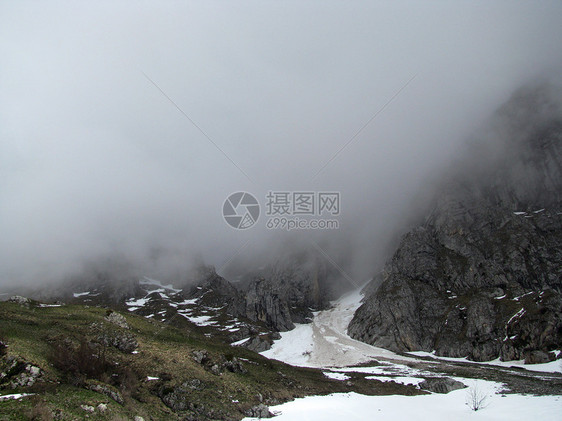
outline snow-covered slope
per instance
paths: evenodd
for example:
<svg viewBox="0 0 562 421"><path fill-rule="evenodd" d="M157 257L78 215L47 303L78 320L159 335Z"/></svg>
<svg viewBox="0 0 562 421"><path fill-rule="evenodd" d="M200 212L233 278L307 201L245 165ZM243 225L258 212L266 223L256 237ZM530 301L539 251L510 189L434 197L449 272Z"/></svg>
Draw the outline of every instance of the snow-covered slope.
<svg viewBox="0 0 562 421"><path fill-rule="evenodd" d="M355 393L337 394L301 398L269 409L276 415L275 420L337 421L344 420L417 420L446 421L450 420L509 421L539 419L543 421L559 421L562 413L562 396L544 396L500 395L488 390L487 406L476 412L471 410L466 404L467 390L458 390L445 394L436 394L417 396L366 396Z"/></svg>
<svg viewBox="0 0 562 421"><path fill-rule="evenodd" d="M379 419L384 420L429 420L433 421L448 420L525 420L538 417L543 421L559 420L562 412L562 396L529 396L522 394L504 394L505 383L458 377L446 373L447 377L460 381L469 387L445 394L435 393L419 396L366 396L355 393L346 393L307 397L270 408L278 420L301 420L314 421ZM333 303L332 309L315 313L312 323L298 326L292 331L283 333L281 339L274 342L273 348L260 354L295 365L324 368L326 377L348 382L354 373L370 374L366 379L418 385L427 377L444 377L440 371L439 360L429 364L416 358L431 356L417 353L410 358L354 340L347 335L347 327L363 296L358 290ZM474 393L484 399L483 408L474 412L469 406L470 396ZM494 367L472 363L478 366L495 370ZM461 363L468 363L460 359L446 359ZM352 366L372 362L359 367ZM528 374L540 377L540 373Z"/></svg>
<svg viewBox="0 0 562 421"><path fill-rule="evenodd" d="M347 332L347 327L357 308L361 305L362 293L358 290L346 295L334 302L330 310L315 312L313 321L309 324L298 324L295 329L281 334L281 339L274 342L271 349L261 353L264 356L294 365L320 368L352 366L370 361L375 358L402 361L412 361L416 359L400 356L390 351L372 346L350 338Z"/></svg>

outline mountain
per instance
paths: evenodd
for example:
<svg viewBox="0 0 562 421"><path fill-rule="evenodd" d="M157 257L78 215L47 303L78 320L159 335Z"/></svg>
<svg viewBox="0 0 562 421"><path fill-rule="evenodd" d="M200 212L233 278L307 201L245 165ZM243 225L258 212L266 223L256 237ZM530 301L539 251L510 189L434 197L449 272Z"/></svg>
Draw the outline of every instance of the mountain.
<svg viewBox="0 0 562 421"><path fill-rule="evenodd" d="M562 349L562 112L559 104L560 92L546 85L520 89L496 113L489 129L483 132L451 173L444 175L442 185L425 220L403 237L397 249L371 287L369 294L349 325L350 336L368 343L396 351L435 351L439 356L464 357L478 361L500 358L504 360L525 359L529 362L543 362L555 358L553 351Z"/></svg>
<svg viewBox="0 0 562 421"><path fill-rule="evenodd" d="M233 343L244 340L243 346L259 352L269 349L274 340L279 338L279 332L293 329L296 323L307 323L312 319L313 311L327 308L335 293L332 287L336 274L334 270L308 253L295 251L278 257L259 269L250 270L230 281L218 274L214 267L200 263L172 286L137 273L124 262L104 262L99 266L93 265L83 272L57 285L17 292L23 295L43 301L104 306L133 313L156 320L169 322L180 317L200 327L210 337Z"/></svg>

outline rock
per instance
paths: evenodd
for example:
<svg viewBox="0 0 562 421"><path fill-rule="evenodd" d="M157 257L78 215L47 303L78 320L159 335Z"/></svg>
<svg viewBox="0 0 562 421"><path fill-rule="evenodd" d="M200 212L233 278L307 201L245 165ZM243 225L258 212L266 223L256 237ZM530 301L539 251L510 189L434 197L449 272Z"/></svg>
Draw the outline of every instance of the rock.
<svg viewBox="0 0 562 421"><path fill-rule="evenodd" d="M174 411L178 412L183 411L190 409L190 403L187 388L182 385L171 388L162 386L157 390L157 394L161 399L163 403Z"/></svg>
<svg viewBox="0 0 562 421"><path fill-rule="evenodd" d="M313 316L312 309L323 309L328 307L332 292L330 286L333 279L338 278L332 266L308 253L295 251L284 255L277 261L268 265L262 270L248 276L248 280L244 289L245 295L245 316L251 320L264 323L267 327L274 331L286 331L294 328L294 323L309 323Z"/></svg>
<svg viewBox="0 0 562 421"><path fill-rule="evenodd" d="M97 406L97 410L102 413L104 413L106 412L108 408L107 404L101 403Z"/></svg>
<svg viewBox="0 0 562 421"><path fill-rule="evenodd" d="M277 287L272 282L268 282L263 278L255 281L251 284L246 294L246 314L248 318L254 321L262 322L274 330L279 331L287 331L294 328L294 324L291 318L288 302L283 299Z"/></svg>
<svg viewBox="0 0 562 421"><path fill-rule="evenodd" d="M17 295L10 297L8 301L14 303L16 303L20 305L29 306L29 305L31 302L31 300L29 298Z"/></svg>
<svg viewBox="0 0 562 421"><path fill-rule="evenodd" d="M425 390L432 391L430 392L445 394L455 390L466 388L467 386L461 382L450 378L429 378L418 384L419 388Z"/></svg>
<svg viewBox="0 0 562 421"><path fill-rule="evenodd" d="M131 332L114 330L105 330L98 336L98 340L103 344L107 346L112 346L124 353L131 353L138 348L138 342L135 336Z"/></svg>
<svg viewBox="0 0 562 421"><path fill-rule="evenodd" d="M394 254L374 281L369 294L355 314L347 331L353 338L394 351L435 351L439 356L464 357L477 361L520 359L528 352L562 348L562 286L559 281L562 264L562 219L559 214L562 204L562 118L559 106L540 88L517 94L497 113L497 129L492 127L489 137L498 137L492 142L482 142L466 155L466 163L459 163L440 188L425 219L403 237ZM544 355L538 354L529 358L544 360ZM487 151L491 144L498 149Z"/></svg>
<svg viewBox="0 0 562 421"><path fill-rule="evenodd" d="M20 387L29 387L34 385L38 381L42 374L42 370L38 367L31 364L19 358L13 357L8 357L0 362L0 388L3 386L12 389Z"/></svg>
<svg viewBox="0 0 562 421"><path fill-rule="evenodd" d="M221 276L217 274L214 267L201 265L195 271L190 281L190 285L186 285L185 290L190 292L183 296L187 299L197 299L199 305L216 308L221 307L225 307L227 313L236 317L245 317L244 302L244 298L240 291L229 282Z"/></svg>
<svg viewBox="0 0 562 421"><path fill-rule="evenodd" d="M537 364L546 363L552 361L556 359L554 355L555 354L550 353L542 352L544 351L534 350L536 351L531 351L526 353L525 358L525 364Z"/></svg>
<svg viewBox="0 0 562 421"><path fill-rule="evenodd" d="M220 368L218 364L213 364L210 368L211 373L218 376L219 375L222 373L221 366Z"/></svg>
<svg viewBox="0 0 562 421"><path fill-rule="evenodd" d="M92 406L88 405L80 405L80 408L85 411L89 413L93 413L95 410L96 409Z"/></svg>
<svg viewBox="0 0 562 421"><path fill-rule="evenodd" d="M41 371L39 367L34 366L30 366L28 370L30 375L30 376L34 377L38 377L40 375Z"/></svg>
<svg viewBox="0 0 562 421"><path fill-rule="evenodd" d="M249 417L258 418L269 418L273 417L273 415L269 410L269 409L266 405L262 404L259 404L255 406L246 411L246 415Z"/></svg>
<svg viewBox="0 0 562 421"><path fill-rule="evenodd" d="M91 381L84 387L87 389L104 395L110 398L122 406L124 403L124 399L118 391L107 385L96 382Z"/></svg>
<svg viewBox="0 0 562 421"><path fill-rule="evenodd" d="M216 273L213 267L201 266L192 277L196 280L195 286L191 286L190 291L184 298L189 299L197 299L200 306L225 308L227 313L232 316L249 319L263 330L263 326L272 331L286 331L294 328L294 323L306 323L312 319L312 309L319 309L328 307L330 297L326 285L330 276L335 278L334 270L323 261L302 253L283 257L278 263L268 265L262 270L248 274L243 281L237 284L238 288ZM267 346L263 343L260 347Z"/></svg>
<svg viewBox="0 0 562 421"><path fill-rule="evenodd" d="M192 353L194 361L202 365L208 362L209 360L208 352L205 350L196 350Z"/></svg>
<svg viewBox="0 0 562 421"><path fill-rule="evenodd" d="M244 367L242 363L235 357L231 360L225 361L222 365L222 369L233 373L239 373L243 374L247 373L247 371Z"/></svg>
<svg viewBox="0 0 562 421"><path fill-rule="evenodd" d="M201 390L205 389L206 385L204 382L199 379L194 378L189 380L182 383L182 388L188 389L201 391Z"/></svg>
<svg viewBox="0 0 562 421"><path fill-rule="evenodd" d="M252 337L245 342L240 345L241 346L248 349L258 353L265 351L270 349L273 344L274 340L280 339L280 334L276 332L271 332L273 333L257 335Z"/></svg>
<svg viewBox="0 0 562 421"><path fill-rule="evenodd" d="M124 316L114 311L110 310L108 314L105 318L105 319L114 324L120 327L125 329L129 329L129 326Z"/></svg>
<svg viewBox="0 0 562 421"><path fill-rule="evenodd" d="M135 416L134 419L134 421L144 421L144 418L140 416Z"/></svg>

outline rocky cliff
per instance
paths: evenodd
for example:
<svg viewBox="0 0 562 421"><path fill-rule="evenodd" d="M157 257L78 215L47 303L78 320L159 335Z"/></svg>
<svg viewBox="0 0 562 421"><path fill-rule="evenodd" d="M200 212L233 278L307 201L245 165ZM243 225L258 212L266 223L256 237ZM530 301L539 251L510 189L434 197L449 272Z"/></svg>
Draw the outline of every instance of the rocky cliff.
<svg viewBox="0 0 562 421"><path fill-rule="evenodd" d="M204 297L205 302L211 300L208 305L222 306L226 305L230 314L262 324L273 331L286 331L294 328L294 323L305 323L312 318L312 310L319 310L327 307L330 298L329 279L332 275L325 264L304 254L294 254L266 266L259 270L246 274L241 282L232 283L217 274L214 269L209 267L199 270L197 281L186 298L195 298Z"/></svg>
<svg viewBox="0 0 562 421"><path fill-rule="evenodd" d="M548 86L521 89L497 112L489 130L481 133L482 140L474 144L455 170L446 177L432 210L425 220L403 237L398 248L376 281L380 284L357 311L349 327L350 336L374 345L398 351L435 350L437 355L468 358L479 361L501 358L507 360L526 358L529 363L555 358L551 351L562 349L562 113L557 100L560 96Z"/></svg>

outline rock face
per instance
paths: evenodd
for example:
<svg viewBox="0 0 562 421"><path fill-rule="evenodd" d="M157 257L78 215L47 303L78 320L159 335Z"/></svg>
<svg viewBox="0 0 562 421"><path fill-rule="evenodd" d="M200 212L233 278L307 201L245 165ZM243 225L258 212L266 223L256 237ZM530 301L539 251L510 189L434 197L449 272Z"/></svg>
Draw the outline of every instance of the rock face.
<svg viewBox="0 0 562 421"><path fill-rule="evenodd" d="M321 262L307 259L307 256L297 255L276 264L269 266L260 273L252 277L245 290L246 316L252 320L261 321L276 331L286 331L294 328L294 323L308 323L313 316L311 309L324 309L328 304L327 280L330 275L327 267Z"/></svg>
<svg viewBox="0 0 562 421"><path fill-rule="evenodd" d="M20 358L4 356L3 358L0 358L0 389L14 389L20 387L29 387L34 385L43 374L42 370L38 367Z"/></svg>
<svg viewBox="0 0 562 421"><path fill-rule="evenodd" d="M478 148L479 155L461 165L441 191L433 209L424 222L404 236L397 250L377 280L380 284L357 311L349 327L350 336L371 344L397 351L436 351L437 355L468 358L479 361L501 357L505 361L539 355L533 351L548 352L562 347L562 112L546 87L521 90L498 113L495 126ZM528 361L540 360L528 357Z"/></svg>
<svg viewBox="0 0 562 421"><path fill-rule="evenodd" d="M321 309L327 307L329 300L329 294L326 288L326 279L330 276L326 266L319 262L307 259L307 256L292 256L276 264L270 265L258 272L249 274L242 283L234 285L216 273L213 267L201 267L196 275L200 280L185 297L191 299L197 298L201 304L210 307L221 307L225 306L228 313L237 317L241 317L260 324L275 332L292 330L295 323L307 323L312 317L312 309Z"/></svg>

